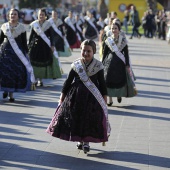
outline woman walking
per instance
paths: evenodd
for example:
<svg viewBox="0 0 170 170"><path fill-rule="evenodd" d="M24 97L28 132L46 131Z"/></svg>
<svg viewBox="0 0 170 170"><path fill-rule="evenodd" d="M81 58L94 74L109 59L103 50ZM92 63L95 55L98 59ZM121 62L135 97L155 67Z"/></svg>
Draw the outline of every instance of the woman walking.
<svg viewBox="0 0 170 170"><path fill-rule="evenodd" d="M117 97L117 99L119 103L122 101L122 97L132 97L136 95L135 93L135 89L134 78L131 66L129 59L129 55L127 43L125 36L123 36L120 32L121 27L120 26L118 22L114 22L111 27L112 32L113 34L105 39L103 46L103 56L102 60L104 67L104 75L106 83L109 100L108 106L111 106L113 103L112 97Z"/></svg>
<svg viewBox="0 0 170 170"><path fill-rule="evenodd" d="M88 11L87 14L86 18L85 16L85 22L86 20L85 25L85 31L84 35L86 39L90 39L92 40L98 38L99 34L99 31L98 30L96 21L92 13Z"/></svg>
<svg viewBox="0 0 170 170"><path fill-rule="evenodd" d="M47 16L46 10L44 9L40 9L38 12L38 20L35 21L31 23L31 31L29 39L29 52L31 63L34 69L35 76L38 82L38 78L39 80L39 84L37 85L43 86L42 78L43 79L48 79L53 78L51 79L61 78L61 73L59 63L57 59L58 58L55 58L53 53L55 49L54 48L55 44L54 42L53 31L50 23L46 20Z"/></svg>
<svg viewBox="0 0 170 170"><path fill-rule="evenodd" d="M5 23L1 26L0 37L0 42L1 46L0 49L1 53L0 66L1 88L1 91L4 91L3 95L3 99L9 97L9 102L14 102L14 98L13 93L16 92L25 92L29 90L31 90L31 82L34 83L35 81L33 70L32 66L31 65L27 56L28 50L26 36L26 30L23 24L22 24L18 22L19 18L19 11L16 9L11 9L9 12L9 22Z"/></svg>
<svg viewBox="0 0 170 170"><path fill-rule="evenodd" d="M89 142L96 142L94 143L104 142L108 140L108 135L110 132L110 128L108 120L108 116L106 103L107 97L107 92L104 80L103 64L93 57L96 52L96 45L94 41L90 40L84 40L81 45L81 57L72 63L70 72L67 79L64 84L60 98L59 105L60 105L57 110L48 128L47 127L47 132L53 136L64 140L71 141L77 141L77 148L83 150L85 154L90 151Z"/></svg>
<svg viewBox="0 0 170 170"><path fill-rule="evenodd" d="M54 36L55 46L57 52L59 57L66 57L71 56L71 50L67 40L65 36L65 34L63 28L64 25L61 19L57 17L59 16L58 15L56 11L52 11L52 17L48 20L50 23L52 27Z"/></svg>
<svg viewBox="0 0 170 170"><path fill-rule="evenodd" d="M76 21L74 17L73 18L73 14L71 10L70 12L69 10L68 17L67 16L64 20L66 31L66 39L67 39L71 49L78 48L80 48L80 44L81 38L79 34L76 29L75 24L76 26Z"/></svg>

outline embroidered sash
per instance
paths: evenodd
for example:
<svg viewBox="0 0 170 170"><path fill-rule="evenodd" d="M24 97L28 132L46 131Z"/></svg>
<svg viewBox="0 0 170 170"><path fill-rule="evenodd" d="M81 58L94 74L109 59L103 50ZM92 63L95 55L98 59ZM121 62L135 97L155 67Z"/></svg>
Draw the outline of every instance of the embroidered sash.
<svg viewBox="0 0 170 170"><path fill-rule="evenodd" d="M30 63L23 53L19 48L14 38L13 37L11 32L10 29L9 23L6 23L6 34L11 46L12 46L12 47L14 51L17 55L18 57L24 65L29 73L30 73L30 78L32 83L36 82L35 81L35 77L34 74L33 69Z"/></svg>
<svg viewBox="0 0 170 170"><path fill-rule="evenodd" d="M112 37L108 37L105 41L105 42L113 53L114 51L118 57L124 62L125 65L126 63L124 55L120 52L120 51L117 46ZM129 56L130 71L129 69L130 73L130 75L134 84L135 84L134 81L134 77L132 69L132 66L131 61Z"/></svg>
<svg viewBox="0 0 170 170"><path fill-rule="evenodd" d="M34 30L47 44L51 49L51 43L47 36L45 35L44 30L43 32L38 22L34 22L32 25ZM53 54L56 58L58 61L60 69L62 69L61 63L58 56L58 53L55 47L54 50Z"/></svg>
<svg viewBox="0 0 170 170"><path fill-rule="evenodd" d="M79 33L77 33L75 27L72 22L70 18L68 17L64 20L67 25L69 25L76 34L79 41L81 41L81 39Z"/></svg>
<svg viewBox="0 0 170 170"><path fill-rule="evenodd" d="M119 50L116 44L113 39L114 38L108 37L105 41L106 45L109 47L111 51L116 53L116 54L124 63L125 65L126 63L124 55L119 51Z"/></svg>
<svg viewBox="0 0 170 170"><path fill-rule="evenodd" d="M81 80L88 89L94 96L97 100L101 106L104 112L106 119L106 127L108 135L110 135L111 129L110 124L108 120L108 112L106 104L100 92L95 85L90 79L87 75L82 64L82 62L79 58L78 60L74 61L74 63L73 63L76 69L76 71L78 74Z"/></svg>
<svg viewBox="0 0 170 170"><path fill-rule="evenodd" d="M85 18L88 23L94 28L98 36L98 34L99 34L97 29L93 22L92 22L90 18Z"/></svg>

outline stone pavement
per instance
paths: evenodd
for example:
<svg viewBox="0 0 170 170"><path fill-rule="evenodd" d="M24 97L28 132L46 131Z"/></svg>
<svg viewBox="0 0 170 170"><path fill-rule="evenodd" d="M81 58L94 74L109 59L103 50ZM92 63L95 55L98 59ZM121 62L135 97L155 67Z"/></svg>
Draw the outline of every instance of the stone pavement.
<svg viewBox="0 0 170 170"><path fill-rule="evenodd" d="M56 170L60 169L83 170L147 170L159 170L170 169L170 47L166 41L141 38L141 39L135 38L129 41L129 49L135 75L137 76L136 84L138 91L138 95L133 98L124 98L120 104L114 98L114 105L109 108L109 117L112 129L111 135L105 147L104 145L91 143L91 151L87 155L76 149L76 143L63 141L52 137L48 134L45 131L55 111L59 97L62 85L70 68L70 65L73 60L80 56L80 50L75 50L72 57L66 58L61 58L63 68L65 73L61 79L53 80L44 80L45 87L38 87L36 91L28 92L24 94L15 94L16 102L12 104L6 100L0 99L0 169L5 170ZM1 97L3 92L0 92Z"/></svg>

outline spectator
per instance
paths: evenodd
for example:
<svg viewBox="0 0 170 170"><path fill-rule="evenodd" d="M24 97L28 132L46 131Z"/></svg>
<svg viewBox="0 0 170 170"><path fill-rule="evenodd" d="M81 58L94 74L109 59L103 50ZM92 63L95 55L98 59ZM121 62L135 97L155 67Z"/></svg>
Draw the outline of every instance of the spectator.
<svg viewBox="0 0 170 170"><path fill-rule="evenodd" d="M166 33L167 21L167 17L165 14L160 22L160 37L158 38L163 38L161 39L166 40Z"/></svg>
<svg viewBox="0 0 170 170"><path fill-rule="evenodd" d="M128 32L128 24L129 18L129 14L128 10L125 10L124 12L123 25L125 28L126 35Z"/></svg>
<svg viewBox="0 0 170 170"><path fill-rule="evenodd" d="M138 30L138 28L140 25L139 15L137 9L136 11L136 7L132 5L131 8L131 12L130 13L131 17L131 21L133 28L132 29L132 33L130 39L132 39L134 35L134 34L138 34L137 35L140 39L141 35Z"/></svg>
<svg viewBox="0 0 170 170"><path fill-rule="evenodd" d="M4 23L8 21L7 18L7 14L9 10L9 9L7 4L4 4L2 13L4 21Z"/></svg>
<svg viewBox="0 0 170 170"><path fill-rule="evenodd" d="M154 33L156 29L155 18L154 14L153 14L151 9L150 11L149 9L148 14L146 17L146 21L147 33L147 37L149 38L153 38Z"/></svg>
<svg viewBox="0 0 170 170"><path fill-rule="evenodd" d="M144 31L144 36L147 37L147 32L146 19L148 13L146 12L144 12L144 14L142 18L142 27Z"/></svg>

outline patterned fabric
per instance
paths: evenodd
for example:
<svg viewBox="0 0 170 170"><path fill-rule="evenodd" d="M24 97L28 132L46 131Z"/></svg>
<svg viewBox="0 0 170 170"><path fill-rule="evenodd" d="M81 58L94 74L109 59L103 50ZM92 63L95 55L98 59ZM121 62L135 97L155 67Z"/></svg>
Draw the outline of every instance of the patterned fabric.
<svg viewBox="0 0 170 170"><path fill-rule="evenodd" d="M14 51L7 38L6 33L6 27L4 23L1 28L0 35L0 45L1 43L0 49L1 53L0 66L0 73L1 85L1 89L2 91L11 92L25 92L30 89L31 86L30 75L27 71L25 66L24 65L18 57ZM18 23L18 25L16 27L10 28L13 36L15 37L15 40L19 48L23 53L26 57L26 54L28 50L27 45L25 28L23 25L23 24Z"/></svg>
<svg viewBox="0 0 170 170"><path fill-rule="evenodd" d="M48 45L34 30L33 28L31 31L29 42L29 54L32 66L41 67L45 67L51 65L52 65L53 60L53 56L51 48ZM49 25L46 24L47 23L49 24L49 22L45 22L45 23L46 25L47 26L42 26L42 29L45 30L45 34L50 40L52 45L53 39L53 32L51 27L52 26L48 27ZM46 29L47 28L49 29Z"/></svg>
<svg viewBox="0 0 170 170"><path fill-rule="evenodd" d="M3 57L0 61L0 77L2 77L1 88L2 91L11 92L24 92L28 90L30 90L31 83L30 80L29 75L27 72L25 67L13 50L10 45L9 43L4 50L3 53Z"/></svg>
<svg viewBox="0 0 170 170"><path fill-rule="evenodd" d="M93 59L92 64L91 62L89 66L86 70L86 67L83 61L82 60L82 64L84 68L85 69L88 76L91 76L95 74L99 71L103 69L104 67L102 63L98 60L94 58ZM76 69L74 65L73 63L71 66L73 69L73 70L77 70ZM78 58L77 60L79 60Z"/></svg>
<svg viewBox="0 0 170 170"><path fill-rule="evenodd" d="M102 122L106 122L103 110L100 105L90 91L89 91L80 80L73 83L69 91L66 96L64 101L62 105L56 112L47 130L47 132L51 134L53 136L64 140L71 141L97 142L104 142L108 140L107 135L106 125Z"/></svg>
<svg viewBox="0 0 170 170"><path fill-rule="evenodd" d="M20 23L19 22L17 26L12 28L11 26L11 32L13 37L16 38L17 37L22 33L26 32L25 26L22 24ZM7 32L6 28L6 24L5 26L6 23L4 23L1 27L2 32L3 30L4 35L6 35L6 30Z"/></svg>

